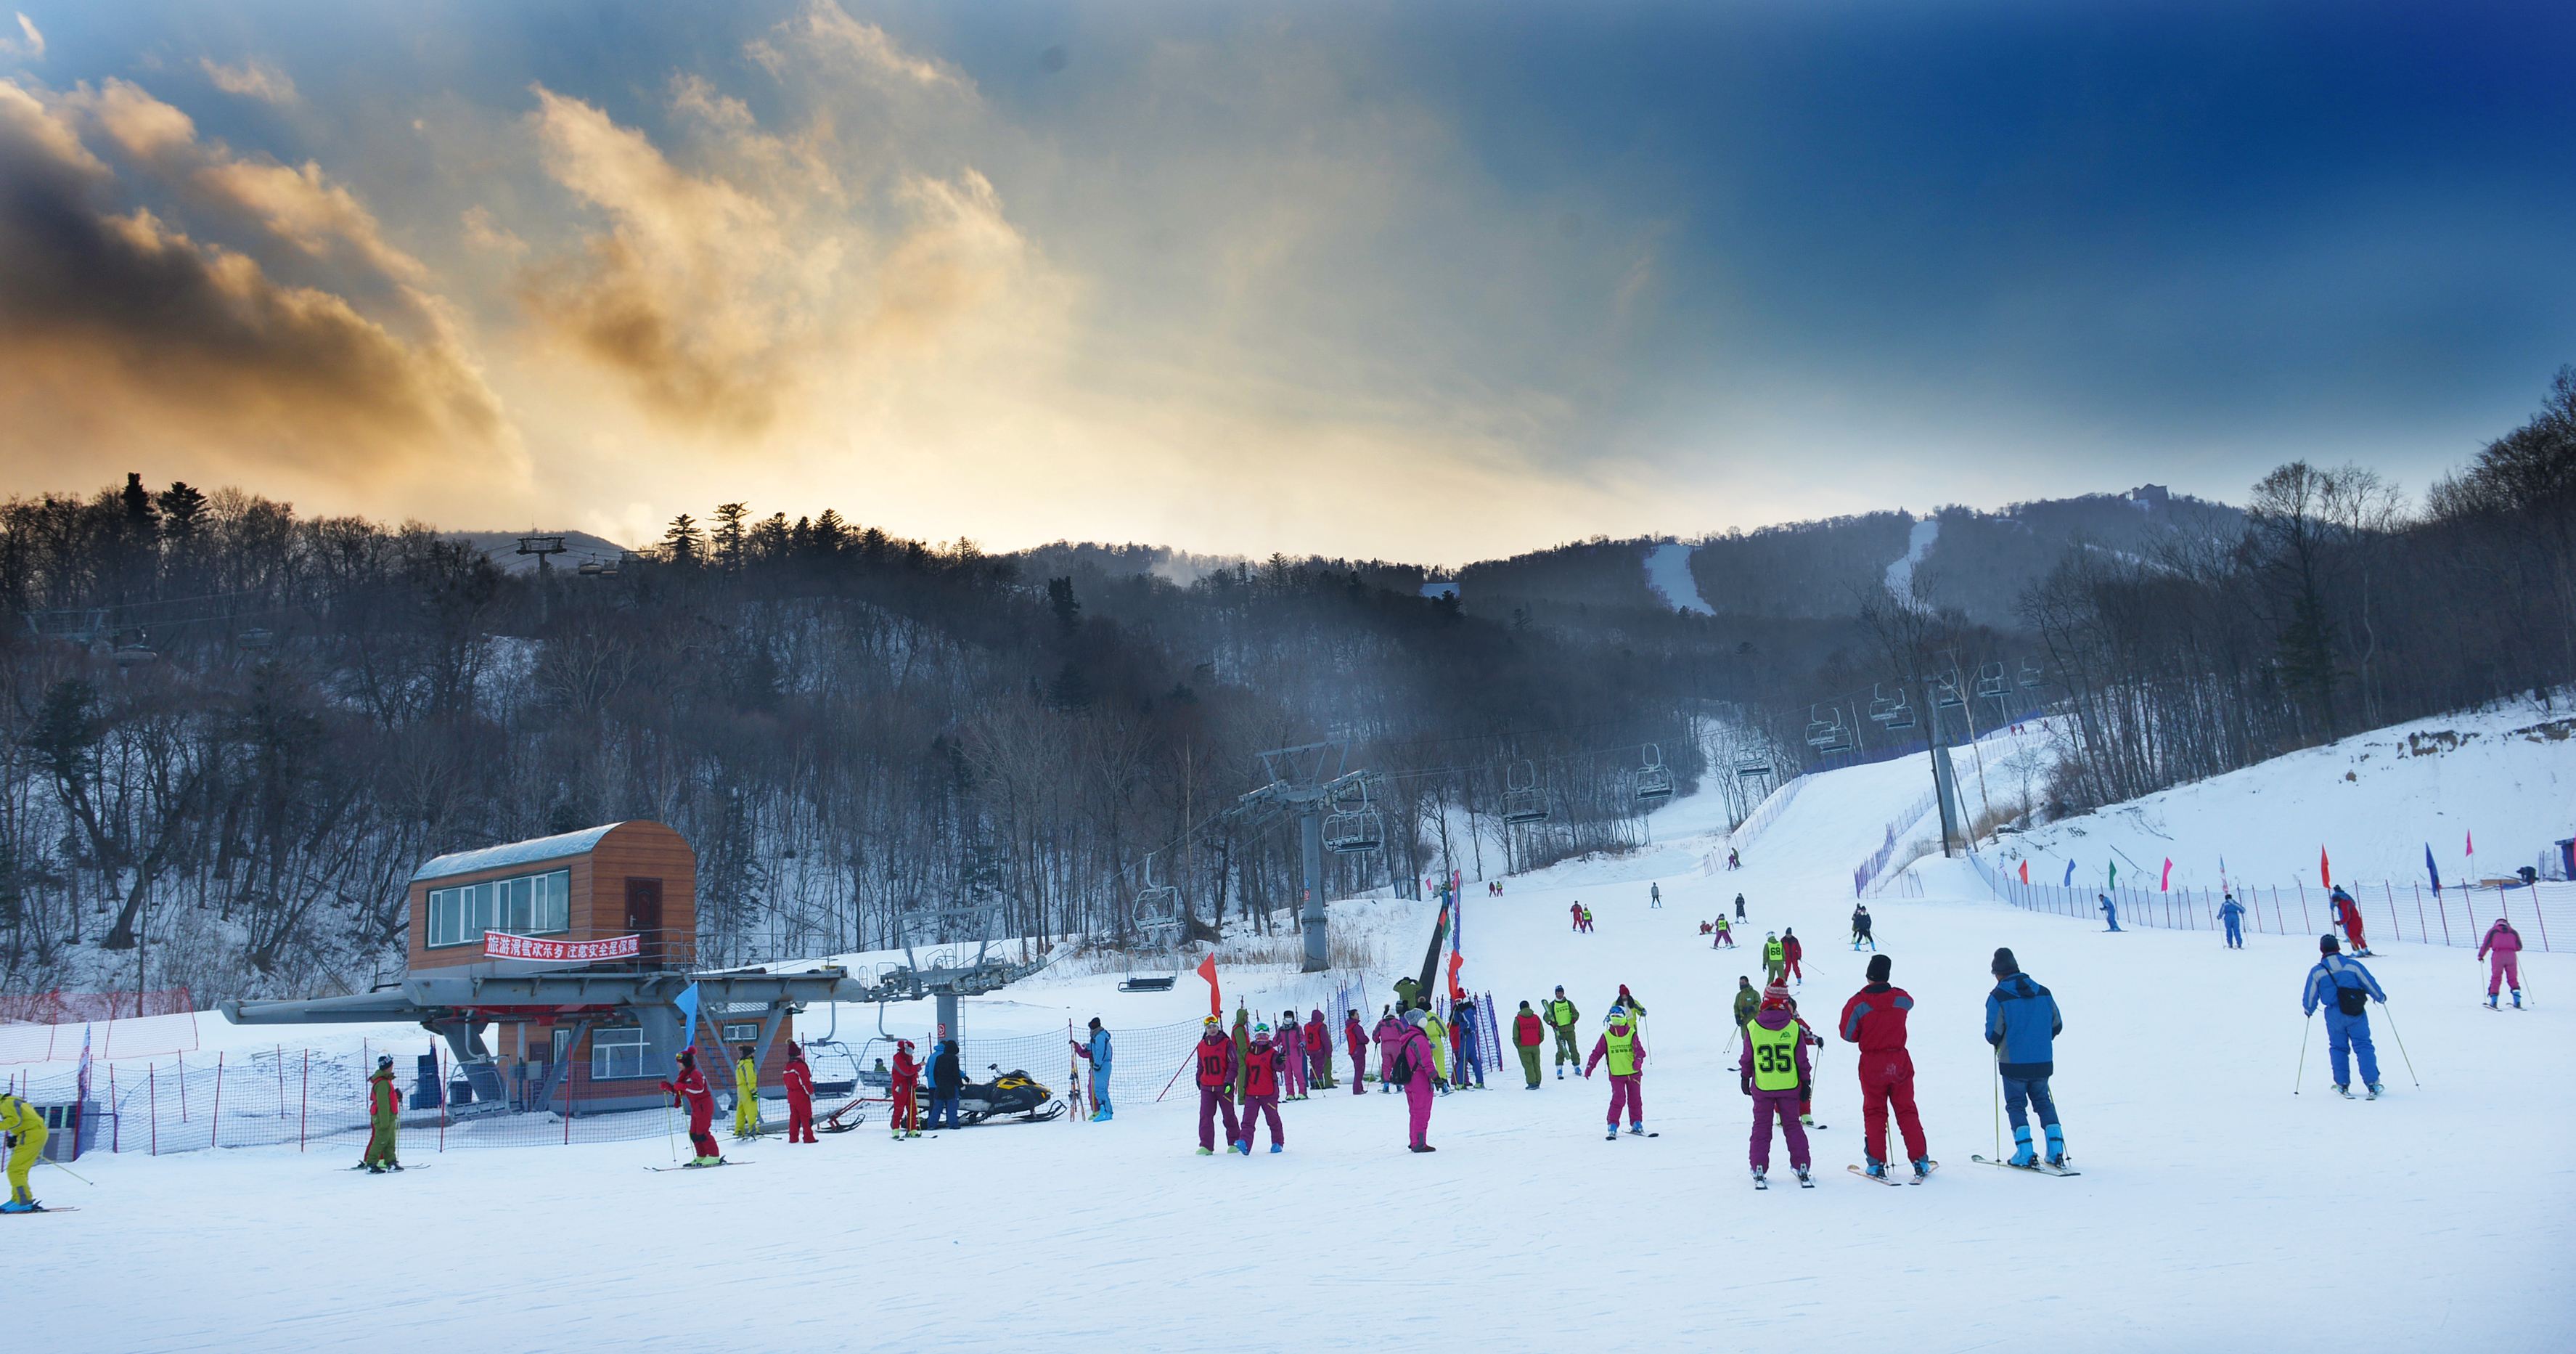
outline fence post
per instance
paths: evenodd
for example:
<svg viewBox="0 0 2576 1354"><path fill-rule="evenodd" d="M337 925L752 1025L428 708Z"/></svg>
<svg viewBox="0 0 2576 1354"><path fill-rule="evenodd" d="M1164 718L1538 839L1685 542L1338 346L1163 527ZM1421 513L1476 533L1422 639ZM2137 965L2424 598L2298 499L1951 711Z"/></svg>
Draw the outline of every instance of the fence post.
<svg viewBox="0 0 2576 1354"><path fill-rule="evenodd" d="M111 1125L111 1155L117 1154L121 1143L121 1126L122 1114L117 1102L117 1094L115 1084L115 1066L111 1062L108 1069L109 1077L109 1102L112 1116Z"/></svg>
<svg viewBox="0 0 2576 1354"><path fill-rule="evenodd" d="M309 1120L309 1085L310 1051L309 1047L303 1051L302 1082L299 1094L299 1152L306 1149Z"/></svg>
<svg viewBox="0 0 2576 1354"><path fill-rule="evenodd" d="M285 1107L283 1072L282 1044L273 1045L277 1077L279 1118L282 1123Z"/></svg>
<svg viewBox="0 0 2576 1354"><path fill-rule="evenodd" d="M176 1072L179 1094L182 1124L188 1122L189 1118L186 1093L187 1087L184 1065L184 1053L178 1053L176 1057Z"/></svg>
<svg viewBox="0 0 2576 1354"><path fill-rule="evenodd" d="M2304 889L2304 880L2298 882L2299 893L2302 902L2303 918L2303 929L2313 933L2314 929L2308 909Z"/></svg>
<svg viewBox="0 0 2576 1354"><path fill-rule="evenodd" d="M2383 890L2391 916L2390 924L2392 937L2402 941L2402 928L2399 924L2393 901L2393 885L2383 882ZM2425 939L2420 933L2419 942Z"/></svg>
<svg viewBox="0 0 2576 1354"><path fill-rule="evenodd" d="M2422 906L2421 886L2410 884L2410 889L2413 893L2417 904L2419 916L2419 934L2429 943L2430 929L2424 918ZM2446 930L2445 945L2448 941Z"/></svg>
<svg viewBox="0 0 2576 1354"><path fill-rule="evenodd" d="M221 1096L224 1065L223 1053L219 1050L217 1073L214 1091L215 1104L210 1119L210 1148L218 1146Z"/></svg>
<svg viewBox="0 0 2576 1354"><path fill-rule="evenodd" d="M2550 947L2546 931L2545 914L2542 909L2536 882L2530 886L2535 918L2541 932L2544 952L2548 951Z"/></svg>
<svg viewBox="0 0 2576 1354"><path fill-rule="evenodd" d="M437 1151L443 1154L445 1132L449 1116L449 1100L448 1080L444 1071L444 1048L434 1046L434 1066L438 1080L437 1091L441 1109L440 1131Z"/></svg>
<svg viewBox="0 0 2576 1354"><path fill-rule="evenodd" d="M150 1120L149 1155L157 1157L157 1064L147 1064L147 1089L148 1095L147 1110Z"/></svg>

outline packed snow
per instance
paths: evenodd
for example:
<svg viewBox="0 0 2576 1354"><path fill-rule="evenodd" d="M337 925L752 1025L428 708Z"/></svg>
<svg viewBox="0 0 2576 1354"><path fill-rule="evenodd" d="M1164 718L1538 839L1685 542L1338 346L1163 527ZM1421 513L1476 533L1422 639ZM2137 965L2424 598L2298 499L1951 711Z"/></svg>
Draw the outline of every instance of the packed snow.
<svg viewBox="0 0 2576 1354"><path fill-rule="evenodd" d="M1705 600L1688 566L1694 547L1674 542L1663 542L1652 547L1645 556L1644 565L1648 585L1668 605L1682 612L1713 616L1716 610Z"/></svg>
<svg viewBox="0 0 2576 1354"><path fill-rule="evenodd" d="M647 1175L672 1157L649 1141L445 1153L411 1134L402 1155L435 1170L378 1178L346 1171L357 1153L266 1148L86 1159L91 1187L40 1169L41 1196L82 1212L11 1220L19 1338L32 1347L389 1349L816 1347L1180 1350L1651 1348L2562 1349L2576 1306L2565 1282L2576 1176L2564 1163L2575 1094L2556 1005L2576 971L2554 953L2523 957L2535 1010L2485 1011L2482 967L2462 952L2399 944L2371 965L2393 1000L2372 1012L2390 1098L2348 1103L2328 1091L2321 1031L2304 1051L2298 997L2314 943L2256 935L2234 952L2206 933L2126 932L1996 904L1956 861L1918 864L1924 900L1873 900L1879 941L1911 994L1916 1093L1939 1170L1925 1186L1892 1189L1852 1178L1862 1138L1851 1047L1833 1039L1819 1057L1814 1191L1796 1189L1778 1144L1768 1193L1750 1189L1729 999L1769 928L1793 928L1806 943L1803 1013L1827 1033L1867 958L1846 948L1850 866L1927 784L1920 757L1817 775L1731 872L1700 872L1724 819L1659 813L1658 847L1510 879L1500 900L1468 881L1462 939L1468 982L1512 1004L1566 986L1590 1045L1621 982L1647 1006L1646 1139L1602 1140L1607 1081L1554 1077L1523 1090L1516 1065L1435 1105L1428 1156L1407 1154L1402 1097L1338 1088L1286 1106L1287 1152L1198 1158L1187 1078L1163 1104L1131 1096L1111 1122L989 1126L897 1143L871 1128L799 1148L770 1139L735 1149L743 1168ZM1979 1035L1991 950L2007 945L2064 1008L2054 1088L2079 1178L2055 1179L1972 1164L1998 1150L1991 1056ZM1098 1012L1115 1030L1204 1012L1194 978L1164 997L1115 994L1112 975L1049 974L967 1007L967 1028L1041 1032ZM1418 903L1336 904L1338 923L1383 927L1388 953L1414 962L1431 924ZM1750 911L1738 951L1712 951L1697 927L1741 891ZM1265 970L1226 978L1280 992L1320 980ZM2267 793L2235 801L2250 823L2282 800ZM1591 906L1597 932L1571 935L1567 907Z"/></svg>
<svg viewBox="0 0 2576 1354"><path fill-rule="evenodd" d="M1910 528L1907 552L1889 564L1885 572L1885 587L1896 603L1911 610L1929 612L1931 606L1916 595L1914 574L1939 537L1940 518L1935 514L1913 522Z"/></svg>

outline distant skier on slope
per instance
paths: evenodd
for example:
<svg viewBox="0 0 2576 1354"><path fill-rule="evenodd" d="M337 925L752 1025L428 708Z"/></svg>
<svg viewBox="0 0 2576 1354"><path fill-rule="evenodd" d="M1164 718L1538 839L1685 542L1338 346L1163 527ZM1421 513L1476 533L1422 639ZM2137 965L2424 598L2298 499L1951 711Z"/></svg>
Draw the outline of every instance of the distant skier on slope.
<svg viewBox="0 0 2576 1354"><path fill-rule="evenodd" d="M1586 905L1582 910L1582 930L1586 933L1592 933L1594 929L1594 912Z"/></svg>
<svg viewBox="0 0 2576 1354"><path fill-rule="evenodd" d="M1073 1042L1073 1051L1091 1065L1090 1080L1094 1110L1091 1118L1093 1122L1109 1121L1114 1117L1109 1087L1114 1053L1111 1036L1098 1016L1089 1018L1087 1040Z"/></svg>
<svg viewBox="0 0 2576 1354"><path fill-rule="evenodd" d="M1989 967L1997 982L1986 1001L1985 1037L1996 1050L2002 1098L2014 1130L2016 1150L2008 1164L2030 1168L2036 1161L2026 1109L2036 1112L2045 1131L2048 1164L2059 1167L2065 1166L2064 1138L2048 1083L2053 1071L2053 1039L2062 1032L2062 1017L2051 993L2022 973L2009 948L1997 948Z"/></svg>
<svg viewBox="0 0 2576 1354"><path fill-rule="evenodd" d="M2369 1000L2385 1003L2388 997L2372 975L2357 960L2340 955L2336 938L2330 934L2319 937L2320 959L2310 970L2303 988L2303 1011L2312 1016L2323 1005L2329 1038L2329 1057L2336 1091L2350 1098L2350 1061L2357 1054L2362 1078L2372 1099L2383 1093L2367 1015Z"/></svg>
<svg viewBox="0 0 2576 1354"><path fill-rule="evenodd" d="M2363 920L2356 902L2339 884L2332 891L2330 898L2335 910L2337 923L2351 946L2355 957L2375 957L2368 946L2364 935Z"/></svg>
<svg viewBox="0 0 2576 1354"><path fill-rule="evenodd" d="M46 1211L32 1193L29 1177L34 1163L41 1157L49 1135L44 1113L13 1092L0 1092L0 1134L7 1151L6 1171L9 1188L9 1198L0 1204L0 1213L18 1214Z"/></svg>
<svg viewBox="0 0 2576 1354"><path fill-rule="evenodd" d="M376 1067L367 1084L367 1100L370 1122L370 1137L360 1164L372 1173L401 1170L397 1151L401 1094L396 1084L392 1055L379 1055Z"/></svg>
<svg viewBox="0 0 2576 1354"><path fill-rule="evenodd" d="M1876 948L1872 931L1872 918L1864 903L1855 906L1851 919L1852 933L1852 947L1856 951L1865 945L1874 953Z"/></svg>
<svg viewBox="0 0 2576 1354"><path fill-rule="evenodd" d="M1366 1091L1366 1072L1368 1037L1360 1022L1360 1011L1354 1006L1346 1014L1343 1037L1353 1063L1352 1090L1355 1095L1364 1095Z"/></svg>
<svg viewBox="0 0 2576 1354"><path fill-rule="evenodd" d="M1577 1044L1579 1011L1567 997L1563 985L1558 985L1545 1010L1545 1021L1555 1032L1554 1063L1556 1079L1563 1079L1565 1063L1574 1063L1579 1067L1582 1060Z"/></svg>
<svg viewBox="0 0 2576 1354"><path fill-rule="evenodd" d="M919 1137L921 1067L914 1055L914 1044L908 1040L898 1040L890 1075L890 1126L896 1139Z"/></svg>
<svg viewBox="0 0 2576 1354"><path fill-rule="evenodd" d="M1735 944L1729 919L1722 911L1714 923L1715 938L1711 948L1734 948Z"/></svg>
<svg viewBox="0 0 2576 1354"><path fill-rule="evenodd" d="M1272 1029L1267 1023L1254 1026L1251 1047L1246 1059L1245 1082L1246 1091L1242 1113L1241 1139L1231 1145L1245 1155L1251 1155L1253 1141L1265 1116L1270 1132L1272 1153L1284 1151L1284 1138L1278 1107L1282 1088L1281 1071L1289 1064L1284 1050L1274 1043Z"/></svg>
<svg viewBox="0 0 2576 1354"><path fill-rule="evenodd" d="M1791 1010L1785 994L1765 1000L1746 1029L1747 1040L1738 1061L1741 1088L1752 1100L1753 1116L1749 1147L1749 1165L1757 1186L1766 1179L1771 1149L1771 1124L1776 1118L1787 1143L1790 1163L1802 1185L1811 1185L1809 1144L1805 1129L1795 1114L1810 1075L1806 1033Z"/></svg>
<svg viewBox="0 0 2576 1354"><path fill-rule="evenodd" d="M1432 1108L1435 1049L1424 1028L1430 1018L1427 1009L1418 1006L1406 1013L1395 1040L1392 1056L1386 1064L1386 1079L1402 1084L1407 1101L1409 1150L1418 1154L1437 1150L1427 1143L1427 1128Z"/></svg>
<svg viewBox="0 0 2576 1354"><path fill-rule="evenodd" d="M1604 1033L1599 1038L1582 1071L1586 1079L1607 1059L1611 1086L1606 1137L1615 1140L1618 1133L1618 1121L1623 1107L1628 1111L1631 1135L1643 1136L1641 1075L1647 1052L1625 1009L1615 1006L1610 1009Z"/></svg>
<svg viewBox="0 0 2576 1354"><path fill-rule="evenodd" d="M1578 933L1583 930L1584 918L1583 908L1579 902L1574 902L1569 904L1570 924L1571 929Z"/></svg>
<svg viewBox="0 0 2576 1354"><path fill-rule="evenodd" d="M2490 962L2490 976L2487 1005L2496 1008L2500 986L2510 985L2513 1006L2518 1009L2522 1007L2522 994L2518 971L2518 953L2523 946L2518 933L2507 919L2500 917L2483 936L2477 956Z"/></svg>
<svg viewBox="0 0 2576 1354"><path fill-rule="evenodd" d="M1761 993L1754 989L1749 980L1749 975L1739 975L1739 988L1733 999L1733 1015L1740 1035L1753 1018L1761 1000Z"/></svg>
<svg viewBox="0 0 2576 1354"><path fill-rule="evenodd" d="M819 1143L814 1131L812 1074L799 1045L791 1041L788 1045L783 1080L788 1105L787 1140L789 1144Z"/></svg>
<svg viewBox="0 0 2576 1354"><path fill-rule="evenodd" d="M2224 942L2226 948L2243 949L2242 919L2246 910L2228 891L2224 896L2222 903L2217 911L2225 933Z"/></svg>
<svg viewBox="0 0 2576 1354"><path fill-rule="evenodd" d="M748 1044L738 1046L738 1058L734 1070L735 1095L736 1099L734 1134L737 1140L757 1136L762 1130L758 1093L759 1068L753 1045Z"/></svg>
<svg viewBox="0 0 2576 1354"><path fill-rule="evenodd" d="M676 1058L679 1071L674 1078L660 1081L659 1088L686 1105L689 1136L695 1152L692 1164L706 1167L722 1162L721 1150L711 1132L714 1099L706 1080L697 1065L694 1047L681 1049Z"/></svg>
<svg viewBox="0 0 2576 1354"><path fill-rule="evenodd" d="M1740 922L1746 918L1746 903L1744 895L1739 892L1734 899L1734 918Z"/></svg>
<svg viewBox="0 0 2576 1354"><path fill-rule="evenodd" d="M1798 986L1803 986L1801 963L1803 951L1802 943L1794 936L1794 928L1784 928L1782 935L1782 951L1787 975L1795 979Z"/></svg>
<svg viewBox="0 0 2576 1354"><path fill-rule="evenodd" d="M2122 929L2119 925L2116 905L2107 893L2098 894L2098 909L2106 918L2108 932L2117 933Z"/></svg>
<svg viewBox="0 0 2576 1354"><path fill-rule="evenodd" d="M1515 1047L1525 1074L1527 1089L1539 1089L1541 1082L1541 1048L1545 1040L1544 1023L1527 1001L1523 1000L1513 1023Z"/></svg>
<svg viewBox="0 0 2576 1354"><path fill-rule="evenodd" d="M1875 954L1866 968L1868 984L1847 1001L1838 1022L1839 1037L1859 1047L1858 1074L1863 1102L1866 1174L1884 1178L1886 1171L1887 1121L1891 1107L1918 1182L1930 1173L1931 1164L1913 1095L1914 1070L1906 1044L1906 1020L1914 1004L1910 994L1891 984L1892 959Z"/></svg>
<svg viewBox="0 0 2576 1354"><path fill-rule="evenodd" d="M1334 1089L1336 1085L1333 1069L1333 1036L1323 1012L1318 1007L1313 1009L1304 1033L1305 1046L1310 1068L1310 1085L1322 1089Z"/></svg>
<svg viewBox="0 0 2576 1354"><path fill-rule="evenodd" d="M1231 1146L1242 1136L1232 1094L1236 1076L1236 1063L1232 1042L1216 1014L1205 1017L1201 1039L1195 1048L1195 1082L1200 1094L1198 1121L1199 1144L1197 1154L1203 1156L1213 1155L1215 1147L1214 1127L1220 1113L1225 1125L1225 1141Z"/></svg>
<svg viewBox="0 0 2576 1354"><path fill-rule="evenodd" d="M1650 909L1661 909L1662 901L1659 882L1650 884Z"/></svg>

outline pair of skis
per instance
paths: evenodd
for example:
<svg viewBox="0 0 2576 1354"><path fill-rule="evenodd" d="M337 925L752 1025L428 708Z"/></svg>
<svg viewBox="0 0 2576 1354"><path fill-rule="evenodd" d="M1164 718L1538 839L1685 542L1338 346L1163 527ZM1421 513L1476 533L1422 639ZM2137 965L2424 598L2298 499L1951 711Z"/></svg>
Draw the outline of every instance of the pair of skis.
<svg viewBox="0 0 2576 1354"><path fill-rule="evenodd" d="M645 1166L647 1170L656 1173L712 1169L717 1167L755 1164L749 1161L726 1158L722 1158L712 1163L703 1163L692 1162L660 1167Z"/></svg>
<svg viewBox="0 0 2576 1354"><path fill-rule="evenodd" d="M1757 1174L1753 1178L1753 1186L1758 1191L1767 1191L1769 1187L1767 1174ZM1811 1189L1815 1187L1812 1175L1808 1173L1798 1173L1797 1178L1801 1188Z"/></svg>
<svg viewBox="0 0 2576 1354"><path fill-rule="evenodd" d="M1972 1155L1972 1161L2005 1169L2035 1174L2068 1177L2079 1176L2081 1172L2068 1167L2050 1165L2043 1161L2026 1166L2019 1166L2007 1161L1986 1158L1981 1155Z"/></svg>
<svg viewBox="0 0 2576 1354"><path fill-rule="evenodd" d="M1863 1179L1893 1187L1902 1187L1906 1185L1920 1185L1930 1172L1908 1178L1900 1178L1890 1170L1877 1175L1870 1174L1862 1165L1847 1165L1847 1170ZM1930 1170L1937 1170L1939 1163L1935 1161L1930 1165Z"/></svg>

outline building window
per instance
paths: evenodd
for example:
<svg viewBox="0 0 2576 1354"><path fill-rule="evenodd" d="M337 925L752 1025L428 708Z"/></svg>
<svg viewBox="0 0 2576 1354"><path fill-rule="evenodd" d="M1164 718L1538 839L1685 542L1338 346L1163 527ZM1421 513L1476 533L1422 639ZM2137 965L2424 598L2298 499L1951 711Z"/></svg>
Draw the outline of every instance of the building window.
<svg viewBox="0 0 2576 1354"><path fill-rule="evenodd" d="M723 1041L729 1045L754 1044L758 1042L761 1025L757 1021L747 1023L729 1023L723 1026Z"/></svg>
<svg viewBox="0 0 2576 1354"><path fill-rule="evenodd" d="M430 890L427 898L427 948L480 944L484 931L497 930L520 934L562 933L569 930L569 870L557 871Z"/></svg>
<svg viewBox="0 0 2576 1354"><path fill-rule="evenodd" d="M596 1029L592 1034L591 1076L593 1080L634 1079L649 1075L646 1066L646 1033L639 1027Z"/></svg>

